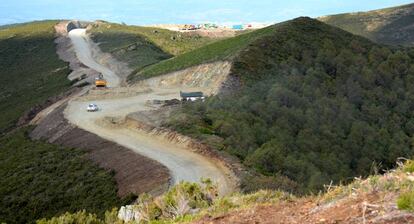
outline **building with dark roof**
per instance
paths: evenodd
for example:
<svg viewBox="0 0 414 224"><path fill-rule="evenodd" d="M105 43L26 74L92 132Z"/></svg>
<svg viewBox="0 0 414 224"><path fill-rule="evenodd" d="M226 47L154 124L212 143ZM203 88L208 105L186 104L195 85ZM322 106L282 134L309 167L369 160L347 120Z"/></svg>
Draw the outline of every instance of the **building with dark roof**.
<svg viewBox="0 0 414 224"><path fill-rule="evenodd" d="M203 92L184 92L180 91L180 96L183 102L184 101L189 101L204 100L205 97L204 96Z"/></svg>

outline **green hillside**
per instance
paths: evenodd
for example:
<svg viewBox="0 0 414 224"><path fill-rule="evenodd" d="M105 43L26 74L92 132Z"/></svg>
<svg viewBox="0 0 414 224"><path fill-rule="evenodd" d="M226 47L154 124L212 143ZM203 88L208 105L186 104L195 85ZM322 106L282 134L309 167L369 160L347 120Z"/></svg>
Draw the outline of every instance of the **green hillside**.
<svg viewBox="0 0 414 224"><path fill-rule="evenodd" d="M236 193L222 197L216 197L213 192L218 188L208 183L201 185L183 182L173 187L167 192L157 197L152 197L148 195L142 195L133 208L136 213L141 214L132 223L157 223L167 224L190 223L207 223L211 224L234 223L304 223L308 224L321 223L363 223L362 219L367 223L385 223L402 224L413 223L414 219L414 183L411 178L414 170L414 161L407 161L394 170L382 175L372 175L364 179L356 179L347 185L333 186L322 194L298 197L283 191L261 190L256 192L242 194ZM118 219L116 209L106 212L105 219L101 219L95 215L84 211L69 213L49 219L38 220L38 224L58 224L77 223L112 224L116 223L123 224L124 222ZM366 210L360 204L370 204L369 212L360 212ZM178 207L192 209L174 209ZM392 209L383 209L389 205Z"/></svg>
<svg viewBox="0 0 414 224"><path fill-rule="evenodd" d="M269 34L273 31L274 27L270 27L262 29L238 35L238 36L215 42L178 56L147 67L135 74L133 74L129 77L131 81L134 81L143 79L158 75L183 69L192 66L219 60L231 60L238 52L246 47L250 43L256 39Z"/></svg>
<svg viewBox="0 0 414 224"><path fill-rule="evenodd" d="M376 42L385 44L396 45L414 46L414 4L411 4L402 6L366 12L350 13L329 16L318 18L324 22L336 26L352 33L366 37Z"/></svg>
<svg viewBox="0 0 414 224"><path fill-rule="evenodd" d="M0 184L0 222L13 223L31 223L40 218L56 216L68 211L75 212L83 209L103 216L105 210L121 205L121 201L117 196L116 184L112 176L106 171L90 161L85 156L85 151L78 149L71 149L40 142L30 141L26 135L26 130L21 130L0 138L0 173L1 177Z"/></svg>
<svg viewBox="0 0 414 224"><path fill-rule="evenodd" d="M120 60L126 62L135 70L139 70L148 65L154 64L161 61L169 58L175 55L180 55L200 47L217 40L216 38L203 37L190 33L184 33L176 32L159 28L134 26L130 26L112 23L95 23L89 32L92 34L92 39L96 42L100 44L100 48L105 52L109 52L111 53Z"/></svg>
<svg viewBox="0 0 414 224"><path fill-rule="evenodd" d="M104 211L118 205L121 200L116 196L117 187L111 172L101 169L95 164L85 158L85 153L77 149L70 149L37 141L30 141L26 134L29 129L11 131L19 117L33 106L43 103L45 100L62 92L69 88L70 84L66 77L70 71L66 63L60 61L56 53L54 41L55 37L54 26L58 21L45 21L8 26L0 30L0 165L0 223L33 223L36 219L58 215L66 211L76 211L84 209L102 215Z"/></svg>
<svg viewBox="0 0 414 224"><path fill-rule="evenodd" d="M0 111L2 115L0 118L0 133L12 127L20 116L26 111L35 105L43 102L48 98L57 94L69 87L69 81L65 78L69 72L67 64L59 60L55 52L55 47L54 40L55 36L53 27L56 21L48 21L46 22L37 22L18 25L2 29L0 29L0 66Z"/></svg>
<svg viewBox="0 0 414 224"><path fill-rule="evenodd" d="M412 157L414 118L413 110L414 100L414 51L394 51L339 29L308 18L299 18L294 20L267 28L261 31L261 37L254 38L234 55L232 73L241 79L243 86L240 90L230 95L212 97L203 103L187 104L165 124L170 127L238 157L247 165L269 176L284 176L294 181L296 187L292 185L292 190L301 193L323 189L323 184L346 182L357 176L364 176L374 171L391 168L398 157Z"/></svg>

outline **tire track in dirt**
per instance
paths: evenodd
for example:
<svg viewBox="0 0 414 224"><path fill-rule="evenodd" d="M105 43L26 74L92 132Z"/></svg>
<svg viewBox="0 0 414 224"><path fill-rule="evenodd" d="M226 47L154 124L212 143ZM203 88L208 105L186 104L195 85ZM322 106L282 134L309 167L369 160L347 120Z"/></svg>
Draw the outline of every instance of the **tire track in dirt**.
<svg viewBox="0 0 414 224"><path fill-rule="evenodd" d="M77 98L71 100L64 112L66 119L80 128L97 135L105 139L116 143L154 160L158 161L169 169L173 185L182 181L198 182L203 178L210 178L218 184L220 193L224 194L232 192L235 188L235 184L233 180L230 176L231 172L225 167L208 158L204 157L181 146L173 144L169 142L154 138L144 132L133 131L127 128L119 127L120 128L106 127L101 121L108 117L124 118L128 114L139 111L144 111L154 109L146 105L147 101L156 99L161 100L179 98L179 90L185 90L185 87L181 88L154 88L149 92L144 92L136 96L123 98L95 100L94 102L100 107L100 111L95 113L90 113L86 112L86 106L90 103ZM121 79L112 71L108 68L98 63L93 57L90 41L84 29L75 29L69 33L80 61L87 66L101 72L108 81L110 87L116 87L120 85Z"/></svg>

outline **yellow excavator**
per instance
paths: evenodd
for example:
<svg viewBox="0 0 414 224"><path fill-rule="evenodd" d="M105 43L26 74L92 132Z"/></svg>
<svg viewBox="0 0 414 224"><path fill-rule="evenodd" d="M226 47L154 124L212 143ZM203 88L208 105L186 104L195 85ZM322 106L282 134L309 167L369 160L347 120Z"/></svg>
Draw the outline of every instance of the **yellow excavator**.
<svg viewBox="0 0 414 224"><path fill-rule="evenodd" d="M104 78L102 74L101 74L96 78L95 79L95 86L98 87L105 87L107 86L107 82Z"/></svg>

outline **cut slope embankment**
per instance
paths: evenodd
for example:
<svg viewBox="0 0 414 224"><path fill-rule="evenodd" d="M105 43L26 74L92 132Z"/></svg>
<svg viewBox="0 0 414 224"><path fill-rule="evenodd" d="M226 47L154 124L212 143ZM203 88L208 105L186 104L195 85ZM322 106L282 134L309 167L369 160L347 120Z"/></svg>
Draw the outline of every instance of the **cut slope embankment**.
<svg viewBox="0 0 414 224"><path fill-rule="evenodd" d="M153 159L164 165L170 170L173 183L177 183L183 180L194 182L199 182L201 178L210 178L220 184L221 193L231 192L234 188L232 182L228 179L225 168L218 166L207 158L205 158L182 147L176 146L168 142L161 139L157 139L143 132L138 131L136 132L124 127L116 128L104 125L102 121L108 117L123 117L130 113L140 111L154 109L151 107L146 106L147 101L154 99L169 99L178 97L178 90L158 90L153 92L132 97L119 99L95 100L102 110L97 113L87 113L84 109L88 102L81 101L71 101L65 111L65 117L73 124L89 132L94 133L103 138L117 143L140 154Z"/></svg>
<svg viewBox="0 0 414 224"><path fill-rule="evenodd" d="M0 127L0 177L0 223L34 223L37 219L85 209L102 216L106 210L126 202L118 197L116 184L112 174L108 171L98 167L94 162L85 158L85 152L79 149L72 149L39 141L33 141L27 136L32 127L19 127L26 125L37 112L77 91L76 87L71 89L67 76L70 72L69 65L60 59L56 53L56 33L53 26L59 21L39 21L0 28Z"/></svg>
<svg viewBox="0 0 414 224"><path fill-rule="evenodd" d="M201 91L208 96L212 95L216 95L224 89L231 87L230 82L230 77L229 75L231 70L232 64L226 61L215 61L217 62L207 63L195 66L178 71L173 72L143 80L131 85L138 88L173 89L193 89Z"/></svg>
<svg viewBox="0 0 414 224"><path fill-rule="evenodd" d="M101 166L106 169L115 171L115 178L118 188L118 195L122 197L130 193L138 195L145 192L149 192L155 194L161 193L167 189L169 184L169 172L164 166L152 160L138 154L128 149L110 141L101 138L96 135L76 127L70 124L64 119L63 112L66 105L62 105L56 109L43 119L32 132L30 136L34 139L46 139L49 143L61 145L67 147L83 149L87 151L87 157Z"/></svg>
<svg viewBox="0 0 414 224"><path fill-rule="evenodd" d="M102 74L108 82L108 87L115 87L120 85L122 81L119 75L112 70L102 65L96 61L93 55L93 49L89 39L86 35L86 29L75 29L69 32L69 36L72 41L77 58L84 64L96 71Z"/></svg>
<svg viewBox="0 0 414 224"><path fill-rule="evenodd" d="M179 98L179 91L189 89L184 86L178 85L171 88L163 86L156 88L152 88L150 92L144 92L136 96L116 99L97 99L93 101L100 106L100 111L96 113L87 113L85 109L88 103L80 98L71 100L68 105L64 113L69 122L87 131L95 134L105 139L115 142L140 154L160 162L168 168L172 177L172 183L177 183L183 180L194 182L198 182L203 178L210 178L220 186L220 193L225 194L231 192L237 187L231 172L225 167L215 163L211 160L187 149L153 137L144 132L134 131L122 127L118 128L108 127L102 121L109 117L121 118L132 112L151 110L155 108L147 105L147 101L156 99L167 100L165 99ZM104 74L107 78L110 86L115 87L122 83L116 77L118 74L96 60L89 51L93 51L89 44L85 44L85 38L88 38L83 30L72 30L69 35L73 38L76 52L79 58L85 65L93 68ZM196 88L199 86L192 86Z"/></svg>
<svg viewBox="0 0 414 224"><path fill-rule="evenodd" d="M177 71L180 71L194 66L198 66L203 64L216 62L219 61L230 61L241 51L254 41L264 36L271 35L275 27L273 26L239 35L235 37L217 41L203 46L170 59L162 61L156 64L148 66L134 74L132 74L128 77L128 81L132 83L153 77Z"/></svg>
<svg viewBox="0 0 414 224"><path fill-rule="evenodd" d="M70 100L84 94L89 91L89 86L82 89L78 88L66 93L65 96L52 101L47 107L39 112L36 110L36 117L32 119L31 124L37 125L31 134L32 139L43 139L54 144L83 149L87 151L87 157L98 164L102 168L115 171L115 179L117 183L118 191L118 195L122 197L130 193L139 194L146 192L158 194L168 188L169 182L169 172L164 166L148 158L139 155L128 149L109 141L103 139L91 133L75 127L67 122L63 115L63 111L67 104ZM61 22L55 26L58 36L56 40L58 54L61 59L69 63L72 73L68 76L73 76L77 79L76 74L86 74L92 78L99 72L86 66L76 57L76 50L70 39L64 29L58 29L66 26L64 25L68 22ZM89 54L87 60L95 60L96 57L103 57L96 48L96 46L92 46L94 53ZM82 43L91 46L87 39ZM106 60L107 63L113 63L113 60ZM111 68L119 66L115 63ZM118 72L122 70L114 69Z"/></svg>

